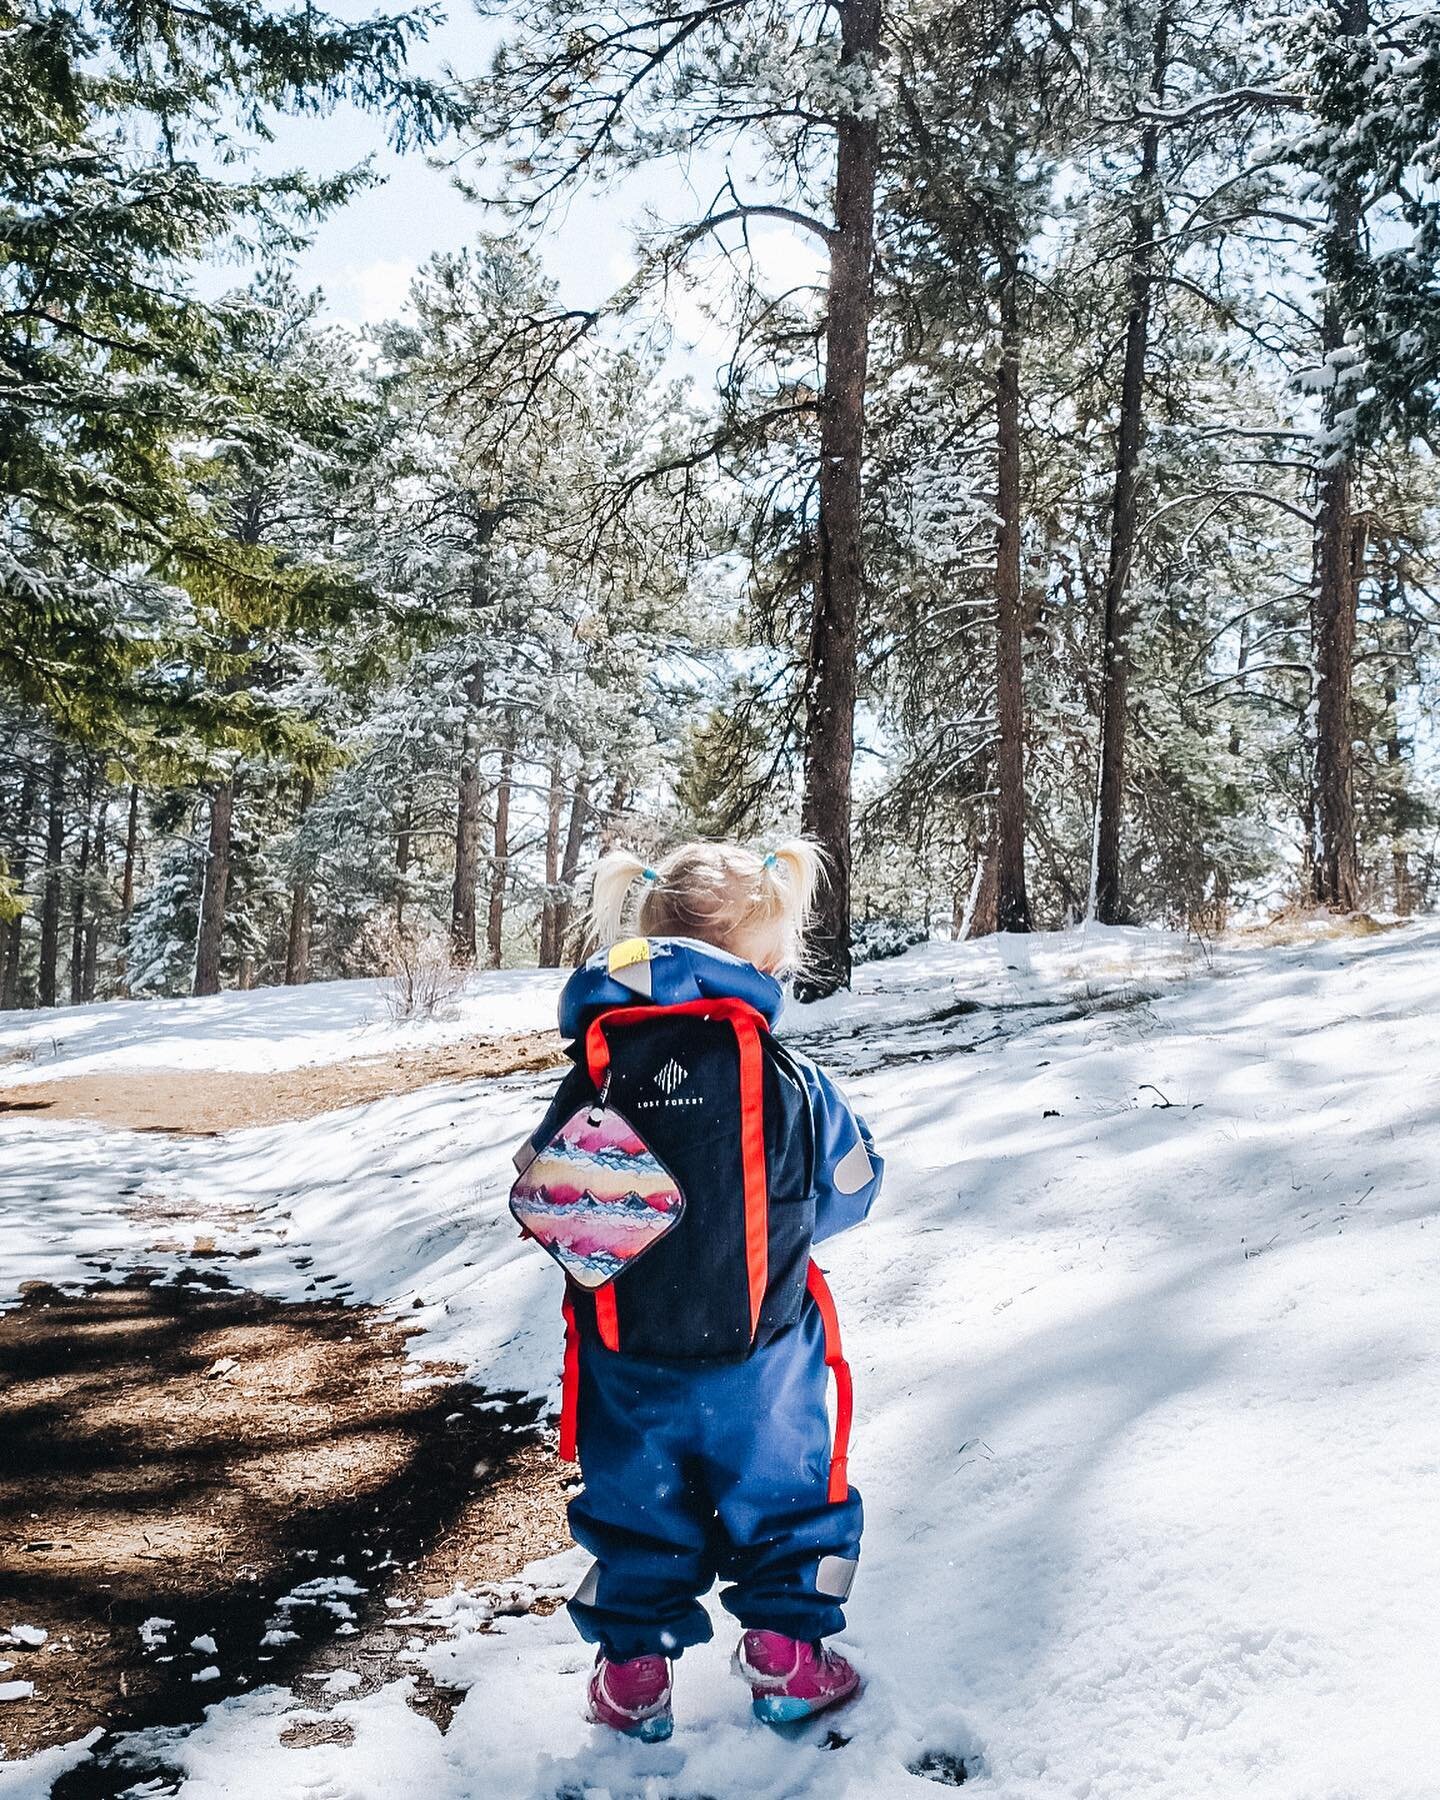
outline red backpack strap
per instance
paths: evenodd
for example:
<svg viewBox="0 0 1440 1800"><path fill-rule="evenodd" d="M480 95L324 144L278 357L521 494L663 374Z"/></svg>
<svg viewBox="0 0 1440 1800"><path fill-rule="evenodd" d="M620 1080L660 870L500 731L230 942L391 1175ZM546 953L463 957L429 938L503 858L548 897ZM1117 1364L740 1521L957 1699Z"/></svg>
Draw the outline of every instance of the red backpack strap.
<svg viewBox="0 0 1440 1800"><path fill-rule="evenodd" d="M618 1310L613 1280L594 1290L595 1322L598 1336L605 1347L612 1351L619 1351Z"/></svg>
<svg viewBox="0 0 1440 1800"><path fill-rule="evenodd" d="M853 1404L853 1392L850 1368L843 1354L837 1312L823 1272L812 1258L807 1269L807 1289L820 1311L824 1332L825 1360L834 1377L836 1385L836 1417L826 1501L834 1505L845 1501L849 1492L847 1463Z"/></svg>
<svg viewBox="0 0 1440 1800"><path fill-rule="evenodd" d="M571 1462L577 1461L577 1438L580 1341L573 1300L568 1285L562 1308L565 1326L565 1338L558 1454L561 1460Z"/></svg>
<svg viewBox="0 0 1440 1800"><path fill-rule="evenodd" d="M746 1002L730 997L682 1002L661 1007L655 1005L615 1008L597 1015L586 1029L585 1048L588 1073L597 1090L603 1087L611 1063L606 1031L610 1026L653 1021L660 1017L686 1016L729 1022L736 1034L740 1056L741 1148L747 1282L752 1343L756 1332L769 1277L768 1187L764 1139L762 1033L769 1031L763 1015ZM608 1289L597 1292L597 1325L599 1321L599 1295Z"/></svg>
<svg viewBox="0 0 1440 1800"><path fill-rule="evenodd" d="M561 1461L574 1462L578 1460L577 1445L581 1342L572 1291L568 1283L562 1307L565 1328L558 1453ZM596 1323L602 1341L609 1349L618 1349L618 1332L613 1284L608 1284L595 1291Z"/></svg>

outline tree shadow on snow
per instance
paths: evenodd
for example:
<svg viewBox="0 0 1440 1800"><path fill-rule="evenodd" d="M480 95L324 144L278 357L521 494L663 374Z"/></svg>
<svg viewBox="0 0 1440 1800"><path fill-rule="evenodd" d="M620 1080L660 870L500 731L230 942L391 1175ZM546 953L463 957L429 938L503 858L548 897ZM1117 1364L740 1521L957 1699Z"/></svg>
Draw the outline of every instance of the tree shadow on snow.
<svg viewBox="0 0 1440 1800"><path fill-rule="evenodd" d="M5 1650L17 1678L35 1681L34 1700L8 1704L2 1726L11 1756L79 1737L97 1724L112 1733L199 1721L207 1704L267 1683L290 1685L322 1649L363 1633L368 1654L384 1639L387 1591L423 1592L424 1563L483 1488L495 1489L536 1450L538 1405L444 1379L422 1385L396 1325L329 1299L286 1304L189 1272L183 1285L153 1286L153 1270L77 1295L36 1286L0 1322L0 1581L6 1617L47 1631L45 1645ZM121 1793L141 1777L100 1757L63 1776L53 1792L67 1800Z"/></svg>

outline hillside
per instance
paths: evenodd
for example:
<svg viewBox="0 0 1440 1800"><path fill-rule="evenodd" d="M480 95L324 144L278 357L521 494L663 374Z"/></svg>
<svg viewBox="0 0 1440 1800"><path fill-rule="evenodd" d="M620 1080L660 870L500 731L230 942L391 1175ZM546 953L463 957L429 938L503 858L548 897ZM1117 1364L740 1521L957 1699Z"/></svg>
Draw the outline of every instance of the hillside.
<svg viewBox="0 0 1440 1800"><path fill-rule="evenodd" d="M974 1791L1023 1800L1256 1794L1269 1800L1433 1797L1440 1743L1431 1702L1440 1463L1439 1243L1431 1172L1440 1158L1440 928L1427 922L1365 936L1320 934L1289 945L1232 939L1206 952L1165 935L1107 930L930 947L862 971L855 993L791 1017L798 1037L842 1075L890 1162L874 1220L825 1249L858 1390L852 1476L866 1497L867 1539L846 1642L870 1678L867 1694L836 1721L844 1747L782 1742L754 1725L727 1666L729 1630L680 1666L675 1740L660 1748L601 1743L579 1715L587 1653L552 1600L584 1567L574 1551L530 1562L523 1574L419 1598L399 1568L365 1577L318 1684L297 1667L278 1685L237 1689L238 1646L216 1632L205 1722L128 1741L133 1791L215 1800L578 1795L922 1796L964 1760ZM160 1290L196 1287L196 1265L272 1303L340 1299L405 1325L412 1376L549 1406L561 1347L553 1266L517 1239L505 1205L509 1153L554 1078L534 1071L413 1088L340 1111L207 1137L124 1130L37 1110L0 1113L0 1306L51 1283L49 1305L142 1267ZM112 1069L145 1083L186 1067L232 1076L412 1051L419 1033L386 1025L374 983L0 1021L12 1090ZM445 1038L497 1038L547 1027L554 977L476 978ZM0 1797L36 1796L92 1770L91 1793L128 1791L97 1764L117 1747L99 1739L0 1766ZM0 1647L0 1682L46 1685L46 1646ZM387 1607L411 1632L385 1662L360 1656ZM454 1693L450 1712L406 1705L413 1682ZM0 1703L0 1742L28 1701Z"/></svg>

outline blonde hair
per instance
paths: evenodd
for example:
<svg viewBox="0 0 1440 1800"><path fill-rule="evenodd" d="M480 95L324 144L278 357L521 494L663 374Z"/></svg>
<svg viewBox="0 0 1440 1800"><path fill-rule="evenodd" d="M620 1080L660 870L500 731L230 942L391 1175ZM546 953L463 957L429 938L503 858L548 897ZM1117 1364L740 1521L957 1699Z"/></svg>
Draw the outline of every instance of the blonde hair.
<svg viewBox="0 0 1440 1800"><path fill-rule="evenodd" d="M806 934L826 869L824 852L808 839L793 837L764 854L737 844L694 842L681 845L650 868L628 851L612 850L602 857L594 873L587 932L592 947L608 947L632 931L642 936L687 936L718 946L775 974L803 971ZM642 882L637 908L631 892Z"/></svg>

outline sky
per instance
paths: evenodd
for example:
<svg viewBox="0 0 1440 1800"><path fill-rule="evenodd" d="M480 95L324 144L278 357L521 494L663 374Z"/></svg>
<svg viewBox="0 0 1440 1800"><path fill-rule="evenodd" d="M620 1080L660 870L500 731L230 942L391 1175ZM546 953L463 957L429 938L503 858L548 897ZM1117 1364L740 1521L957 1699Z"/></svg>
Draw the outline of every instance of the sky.
<svg viewBox="0 0 1440 1800"><path fill-rule="evenodd" d="M333 315L354 325L371 325L402 310L414 272L433 252L460 248L482 230L506 228L498 217L456 191L451 169L441 166L461 153L452 143L429 155L416 151L398 155L385 144L384 120L347 104L325 118L281 118L272 122L276 140L258 156L266 170L300 166L315 173L332 172L371 157L379 182L330 215L316 230L311 248L301 256L297 270L304 281L323 288ZM622 271L627 243L622 200L589 193L543 244L545 260L568 302L593 300ZM493 22L480 20L466 0L452 0L447 21L412 56L412 67L430 75L449 70L464 79L484 71L501 33ZM372 7L342 0L332 10L346 18L364 17ZM472 179L477 171L466 161L459 168Z"/></svg>
<svg viewBox="0 0 1440 1800"><path fill-rule="evenodd" d="M301 281L324 290L330 312L336 319L359 329L403 312L414 273L435 251L459 249L483 230L513 229L499 213L463 196L455 187L453 163L463 152L450 143L429 157L416 150L400 156L386 146L382 120L348 105L326 118L281 118L274 122L275 141L258 158L264 169L303 167L315 173L332 172L371 157L381 181L324 220L297 266ZM632 268L634 226L648 207L668 219L690 218L714 195L724 177L724 161L712 155L684 167L668 162L606 191L589 186L576 192L536 241L564 305L595 307L619 287ZM450 0L447 19L411 57L414 69L471 78L486 70L503 28L477 16L468 0ZM692 294L674 293L669 298L670 362L707 383L725 354L724 338ZM786 284L815 277L817 263L812 245L785 225L765 224L755 231L770 275ZM331 0L335 13L357 19L374 9L355 0ZM483 177L472 159L459 162L459 170L472 183ZM234 271L215 271L216 285L234 282Z"/></svg>

